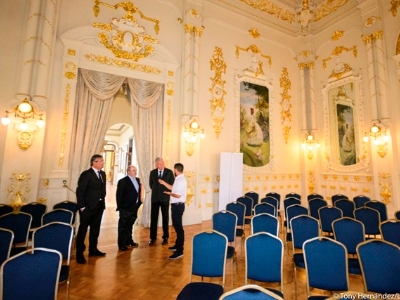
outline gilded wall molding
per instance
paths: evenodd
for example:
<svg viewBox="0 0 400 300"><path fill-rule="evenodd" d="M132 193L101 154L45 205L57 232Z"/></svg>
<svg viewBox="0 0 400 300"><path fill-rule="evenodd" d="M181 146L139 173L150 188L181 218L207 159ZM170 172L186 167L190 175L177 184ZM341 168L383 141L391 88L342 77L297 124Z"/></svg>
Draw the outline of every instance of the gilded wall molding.
<svg viewBox="0 0 400 300"><path fill-rule="evenodd" d="M260 37L261 36L257 29L258 28L254 28L249 30L248 31L250 35L251 36L255 39Z"/></svg>
<svg viewBox="0 0 400 300"><path fill-rule="evenodd" d="M31 187L31 182L30 184L31 177L31 173L25 173L19 172L21 173L12 173L11 177L9 178L10 182L7 188L7 203L11 203L14 208L18 207L20 208L23 204L27 203L30 197Z"/></svg>
<svg viewBox="0 0 400 300"><path fill-rule="evenodd" d="M291 122L291 116L292 118L291 111L292 106L291 101L291 95L289 95L289 92L291 88L291 81L290 81L288 73L287 68L283 68L280 79L280 86L283 90L281 94L281 103L280 101L281 109L281 115L282 125L285 142L287 144L288 140L290 136Z"/></svg>
<svg viewBox="0 0 400 300"><path fill-rule="evenodd" d="M381 17L377 16L379 17L372 16L368 18L367 18L365 22L364 23L364 27L368 28L373 26L378 20L381 20Z"/></svg>
<svg viewBox="0 0 400 300"><path fill-rule="evenodd" d="M390 203L391 202L392 194L392 179L390 173L379 173L378 176L379 193L382 198L382 201L386 204Z"/></svg>
<svg viewBox="0 0 400 300"><path fill-rule="evenodd" d="M76 77L76 72L77 68L76 64L75 64L71 62L67 62L64 67L64 74L66 78L71 79L75 79Z"/></svg>
<svg viewBox="0 0 400 300"><path fill-rule="evenodd" d="M162 72L159 68L154 67L137 63L133 62L130 62L120 59L111 58L106 56L93 54L85 54L84 57L89 61L96 62L98 63L125 68L137 71L146 73L159 74Z"/></svg>
<svg viewBox="0 0 400 300"><path fill-rule="evenodd" d="M61 127L61 138L60 149L60 153L58 161L58 167L62 167L64 162L65 151L66 143L67 132L68 122L69 108L71 89L71 85L67 83L66 88L64 102L63 115Z"/></svg>
<svg viewBox="0 0 400 300"><path fill-rule="evenodd" d="M266 58L268 61L269 66L271 69L272 61L272 57L268 55L263 54L261 50L254 44L252 44L246 48L238 46L236 46L236 52L235 50L236 58L239 58L240 51L248 52L249 50L254 54L260 54L260 56ZM262 63L258 62L259 65L258 68L261 68L261 72L262 70ZM260 64L260 63L261 63L261 67ZM262 73L263 75L263 72Z"/></svg>
<svg viewBox="0 0 400 300"><path fill-rule="evenodd" d="M33 140L34 137L33 132L27 131L19 131L17 135L18 145L21 150L25 151L31 147Z"/></svg>
<svg viewBox="0 0 400 300"><path fill-rule="evenodd" d="M364 36L364 35L361 36L363 41L365 45L370 44L374 41L377 40L379 40L383 38L383 32L382 30L378 30L378 31L372 33L372 34Z"/></svg>
<svg viewBox="0 0 400 300"><path fill-rule="evenodd" d="M222 48L218 47L215 47L214 53L210 62L210 67L213 72L214 70L214 77L210 78L212 82L211 88L209 90L212 95L212 99L210 100L211 108L211 117L213 121L213 127L217 138L218 138L222 130L222 124L224 121L225 105L224 97L227 93L224 86L226 81L222 79L222 74L226 74L226 64L223 55Z"/></svg>
<svg viewBox="0 0 400 300"><path fill-rule="evenodd" d="M350 0L326 0L323 4L319 5L314 11L314 22L318 21L334 12L347 3Z"/></svg>
<svg viewBox="0 0 400 300"><path fill-rule="evenodd" d="M114 9L122 8L126 13L119 19L117 18L113 18L110 23L93 22L93 27L103 30L98 35L101 44L112 52L116 58L122 58L137 61L152 54L154 50L152 44L157 44L158 40L145 32L145 27L140 25L136 20L134 16L137 12L142 19L155 23L154 27L154 31L158 34L160 28L158 19L147 17L131 2L126 1L113 5L102 2L98 0L94 0L95 6L94 4L93 11L96 18L100 11L100 5L101 5Z"/></svg>
<svg viewBox="0 0 400 300"><path fill-rule="evenodd" d="M72 49L68 49L67 52L67 54L71 56L75 56L76 54L76 50Z"/></svg>
<svg viewBox="0 0 400 300"><path fill-rule="evenodd" d="M391 9L390 7L389 11L392 12L393 17L396 17L397 15L397 10L400 6L400 0L391 0Z"/></svg>
<svg viewBox="0 0 400 300"><path fill-rule="evenodd" d="M184 174L187 180L187 195L186 200L185 202L188 206L193 203L193 198L195 195L194 190L195 192L195 173L191 171L189 172L185 172Z"/></svg>
<svg viewBox="0 0 400 300"><path fill-rule="evenodd" d="M339 55L345 51L346 52L352 52L354 56L355 59L357 56L358 51L357 50L357 46L354 46L350 48L343 46L337 46L332 52L328 58L323 59L322 64L324 69L326 69L327 65L326 63L334 57L338 57Z"/></svg>
<svg viewBox="0 0 400 300"><path fill-rule="evenodd" d="M400 53L400 33L397 38L396 47L396 55L399 55Z"/></svg>
<svg viewBox="0 0 400 300"><path fill-rule="evenodd" d="M309 194L313 194L315 190L315 172L313 171L309 171L308 176L308 180L307 178L308 184L308 186Z"/></svg>
<svg viewBox="0 0 400 300"><path fill-rule="evenodd" d="M344 33L344 31L337 31L339 30L335 31L334 32L331 37L332 42L333 41L336 41L343 37Z"/></svg>
<svg viewBox="0 0 400 300"><path fill-rule="evenodd" d="M190 24L185 24L184 26L184 30L186 34L190 34L192 33L196 36L201 37L202 34L205 28L204 26L198 27L195 26Z"/></svg>
<svg viewBox="0 0 400 300"><path fill-rule="evenodd" d="M256 1L252 0L239 0L242 2L258 10L265 12L291 24L295 21L296 17L297 16L293 13L287 10L285 10L277 5L273 3L266 0L260 0Z"/></svg>

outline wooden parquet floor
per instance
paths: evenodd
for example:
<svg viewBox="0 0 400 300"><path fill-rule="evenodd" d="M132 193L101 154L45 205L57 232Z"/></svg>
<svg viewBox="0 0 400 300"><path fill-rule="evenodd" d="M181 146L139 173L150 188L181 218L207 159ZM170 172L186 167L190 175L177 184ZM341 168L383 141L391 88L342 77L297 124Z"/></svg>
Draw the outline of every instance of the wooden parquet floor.
<svg viewBox="0 0 400 300"><path fill-rule="evenodd" d="M134 241L140 244L138 248L133 248L125 252L119 251L117 247L117 234L118 214L115 210L115 201L112 196L116 193L113 186L109 186L107 203L108 205L103 217L99 241L99 249L107 253L106 257L88 257L86 252L87 265L76 264L74 252L71 258L70 293L70 299L149 299L153 300L170 299L175 299L180 291L189 281L189 277L191 258L191 241L194 234L206 230L210 230L212 225L210 220L197 225L185 226L185 252L184 257L176 260L169 260L168 256L172 254L167 245L161 246L161 228L159 228L159 238L155 246L149 246L149 229L136 225L134 231ZM242 241L238 238L236 242L237 256L237 269L228 259L226 267L226 277L225 292L245 284L244 275L245 269L244 250ZM284 263L284 291L285 299L295 299L291 250L289 256L285 248ZM305 272L301 270L297 273L298 281L298 299L306 299L306 289ZM363 292L363 285L361 276L350 275L350 290ZM58 290L59 299L66 299L66 283L61 283ZM170 225L170 246L175 240L175 231ZM245 236L249 236L249 228L247 227ZM265 283L257 283L267 288ZM233 271L233 283L231 277Z"/></svg>

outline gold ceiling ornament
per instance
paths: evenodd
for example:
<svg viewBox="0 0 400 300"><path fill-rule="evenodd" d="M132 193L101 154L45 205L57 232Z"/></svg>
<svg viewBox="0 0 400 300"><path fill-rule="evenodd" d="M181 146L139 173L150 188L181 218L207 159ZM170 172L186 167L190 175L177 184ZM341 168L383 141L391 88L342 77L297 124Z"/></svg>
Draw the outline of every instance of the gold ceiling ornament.
<svg viewBox="0 0 400 300"><path fill-rule="evenodd" d="M280 101L281 109L281 115L282 125L285 142L287 144L288 141L290 136L291 122L291 116L292 118L291 111L292 106L291 101L291 96L289 92L291 88L291 81L290 81L288 73L287 68L283 68L280 79L280 86L283 90L281 94L281 103Z"/></svg>
<svg viewBox="0 0 400 300"><path fill-rule="evenodd" d="M334 31L334 32L331 37L332 41L336 41L340 39L342 36L343 38L344 32L345 31L341 31L338 30Z"/></svg>
<svg viewBox="0 0 400 300"><path fill-rule="evenodd" d="M188 34L192 33L196 36L197 36L201 37L202 33L203 32L205 28L204 26L198 27L195 26L190 24L185 24L184 26L184 30L186 34Z"/></svg>
<svg viewBox="0 0 400 300"><path fill-rule="evenodd" d="M320 5L315 9L314 14L314 22L318 21L334 12L347 3L350 0L327 0L321 5Z"/></svg>
<svg viewBox="0 0 400 300"><path fill-rule="evenodd" d="M68 49L67 52L67 54L71 56L75 56L76 54L76 50L72 49Z"/></svg>
<svg viewBox="0 0 400 300"><path fill-rule="evenodd" d="M397 10L400 6L400 0L391 0L391 7L389 11L392 12L393 17L396 17L397 15Z"/></svg>
<svg viewBox="0 0 400 300"><path fill-rule="evenodd" d="M383 35L383 31L382 30L378 30L378 31L372 33L372 34L364 36L363 34L361 37L365 45L372 43L372 41L382 39Z"/></svg>
<svg viewBox="0 0 400 300"><path fill-rule="evenodd" d="M270 69L272 64L272 60L271 56L263 54L261 50L254 44L253 44L246 48L245 48L238 46L236 46L236 50L235 53L237 58L239 58L240 51L243 51L248 52L249 50L254 54L260 54L260 56L265 58L269 61L268 62ZM258 67L260 67L260 63L262 68L262 64L261 62L258 62ZM261 71L263 74L262 70L261 68ZM254 55L253 57L255 57Z"/></svg>
<svg viewBox="0 0 400 300"><path fill-rule="evenodd" d="M399 55L400 53L400 33L397 38L396 47L396 55Z"/></svg>
<svg viewBox="0 0 400 300"><path fill-rule="evenodd" d="M154 67L124 60L112 58L106 56L93 54L85 54L84 56L87 60L103 64L126 68L137 71L146 73L150 73L158 75L162 72L159 68Z"/></svg>
<svg viewBox="0 0 400 300"><path fill-rule="evenodd" d="M380 191L380 196L381 196L384 203L387 204L391 202L392 192L392 179L390 173L379 173L378 176L378 183Z"/></svg>
<svg viewBox="0 0 400 300"><path fill-rule="evenodd" d="M60 153L58 161L58 166L61 167L63 166L65 152L66 142L68 123L69 108L71 89L71 85L67 83L66 88L65 97L64 102L63 115L61 127L61 138L60 149Z"/></svg>
<svg viewBox="0 0 400 300"><path fill-rule="evenodd" d="M100 5L115 9L122 8L127 12L119 19L114 17L110 23L93 23L93 27L103 30L104 31L99 33L99 41L118 58L122 58L137 61L152 54L154 50L153 46L150 44L157 44L158 40L145 33L145 27L138 24L134 16L137 12L142 19L155 23L154 29L157 35L159 31L159 20L145 16L133 3L127 1L112 5L96 0L94 0L95 6L93 7L94 15L97 17L100 11Z"/></svg>
<svg viewBox="0 0 400 300"><path fill-rule="evenodd" d="M239 0L242 2L254 8L267 13L281 19L281 20L289 22L290 24L295 21L295 14L278 6L275 4L266 0L260 0L256 1L252 0Z"/></svg>
<svg viewBox="0 0 400 300"><path fill-rule="evenodd" d="M224 97L227 93L224 86L226 81L222 79L222 74L226 74L226 64L223 55L222 48L216 46L211 60L210 61L210 69L215 72L214 77L210 78L212 82L211 88L209 90L212 95L212 99L210 100L211 108L211 117L213 121L213 126L217 139L222 131L222 123L224 122L224 118L225 108L226 104L224 100Z"/></svg>
<svg viewBox="0 0 400 300"><path fill-rule="evenodd" d="M304 70L304 68L313 69L314 67L314 62L310 62L308 63L299 63L298 65L300 70Z"/></svg>
<svg viewBox="0 0 400 300"><path fill-rule="evenodd" d="M258 28L254 28L249 30L248 31L250 35L251 36L256 39L257 38L261 37L260 36L260 34L257 29Z"/></svg>
<svg viewBox="0 0 400 300"><path fill-rule="evenodd" d="M366 22L365 20L364 26L368 28L372 26L379 20L381 20L381 17L377 16L379 17L372 16L368 18L367 18Z"/></svg>
<svg viewBox="0 0 400 300"><path fill-rule="evenodd" d="M338 46L332 51L331 55L327 58L323 59L323 68L326 69L327 65L326 63L334 57L338 57L339 55L345 51L348 52L352 51L355 58L357 57L357 52L358 54L357 47L358 46L354 46L350 48L348 48L344 46Z"/></svg>

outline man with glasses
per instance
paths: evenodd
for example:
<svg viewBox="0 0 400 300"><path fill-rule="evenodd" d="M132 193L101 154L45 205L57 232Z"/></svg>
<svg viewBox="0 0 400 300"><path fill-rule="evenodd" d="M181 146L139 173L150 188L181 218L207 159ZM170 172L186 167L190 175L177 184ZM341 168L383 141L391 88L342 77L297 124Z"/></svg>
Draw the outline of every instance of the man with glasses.
<svg viewBox="0 0 400 300"><path fill-rule="evenodd" d="M80 223L76 239L76 261L80 264L85 264L86 260L83 254L86 248L85 243L85 239L88 227L90 226L89 239L89 256L105 256L106 254L98 250L97 246L103 212L105 208L106 184L106 174L102 169L104 165L104 160L102 155L96 154L91 157L91 168L81 173L76 191L77 201L80 218Z"/></svg>

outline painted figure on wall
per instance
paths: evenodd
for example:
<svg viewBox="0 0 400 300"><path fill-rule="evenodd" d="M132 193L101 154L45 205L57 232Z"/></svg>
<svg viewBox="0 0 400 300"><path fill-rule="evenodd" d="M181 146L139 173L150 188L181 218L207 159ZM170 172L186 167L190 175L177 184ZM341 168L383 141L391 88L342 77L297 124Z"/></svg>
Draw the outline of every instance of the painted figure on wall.
<svg viewBox="0 0 400 300"><path fill-rule="evenodd" d="M337 107L338 132L340 155L340 160L342 165L351 165L356 164L356 150L355 146L354 125L353 108L346 105L338 104Z"/></svg>
<svg viewBox="0 0 400 300"><path fill-rule="evenodd" d="M270 151L269 132L269 90L264 86L262 86L243 81L240 85L240 150L243 154L243 163L248 166L253 167L261 167L268 164Z"/></svg>

